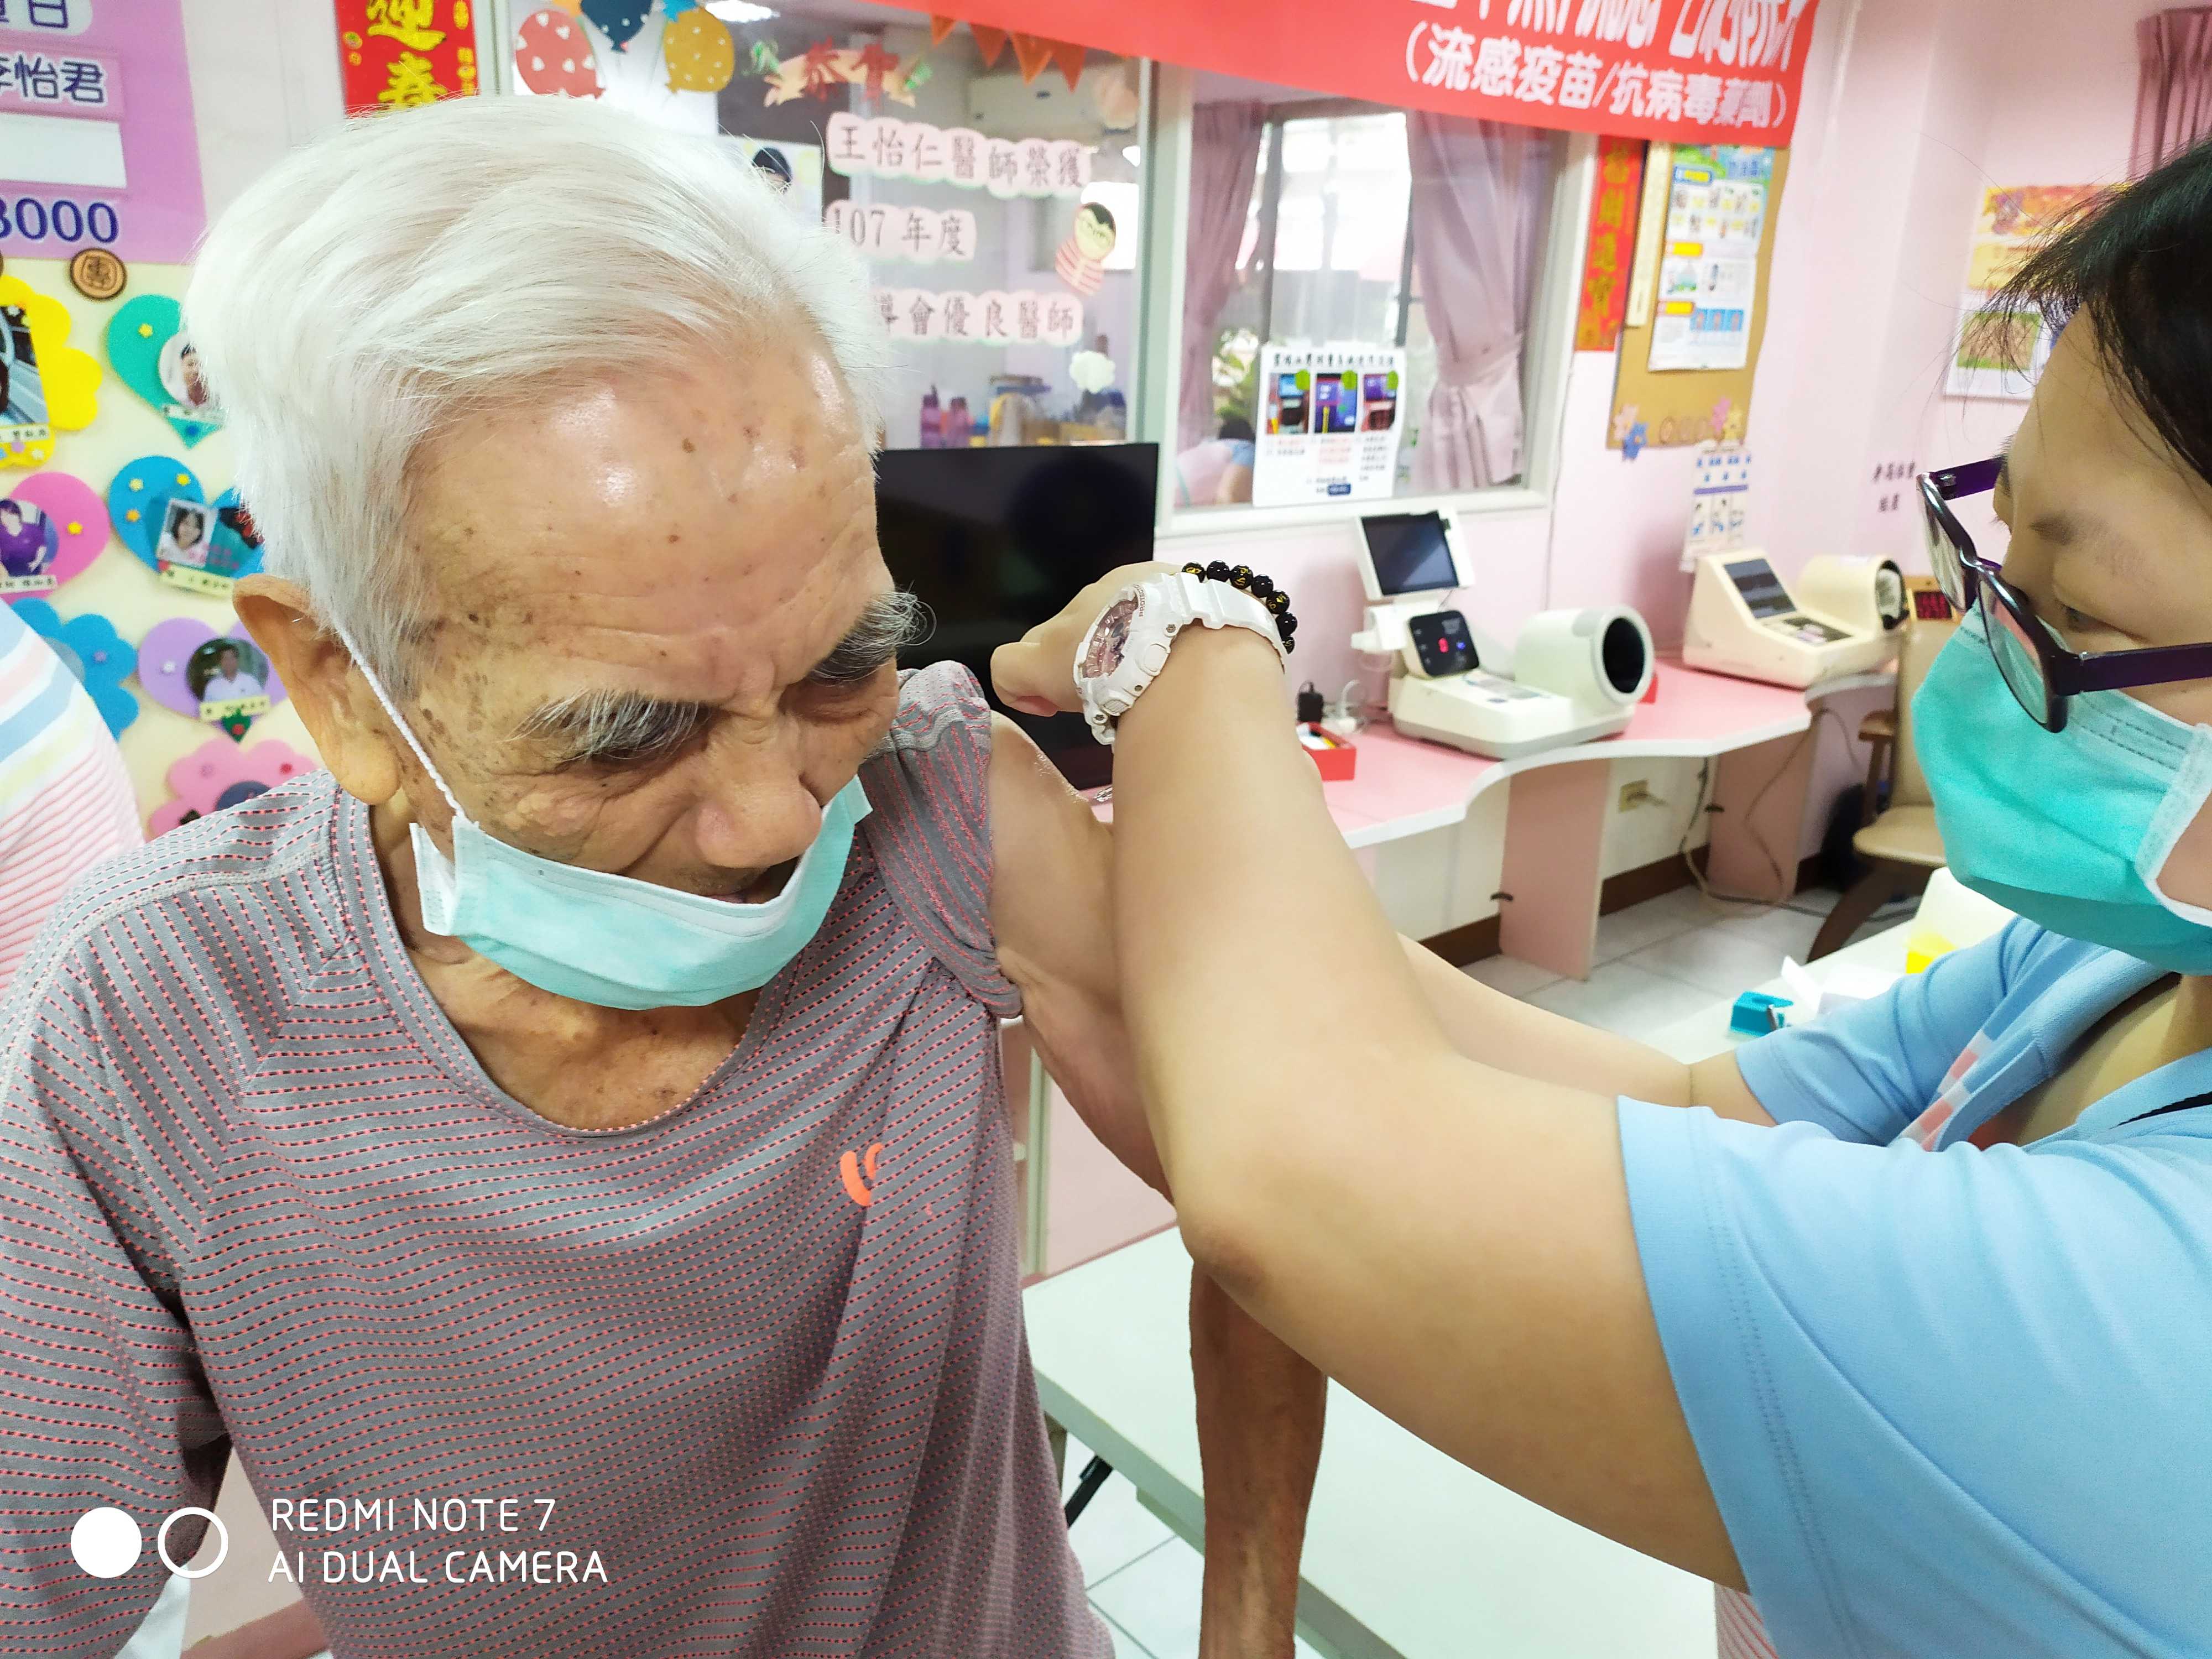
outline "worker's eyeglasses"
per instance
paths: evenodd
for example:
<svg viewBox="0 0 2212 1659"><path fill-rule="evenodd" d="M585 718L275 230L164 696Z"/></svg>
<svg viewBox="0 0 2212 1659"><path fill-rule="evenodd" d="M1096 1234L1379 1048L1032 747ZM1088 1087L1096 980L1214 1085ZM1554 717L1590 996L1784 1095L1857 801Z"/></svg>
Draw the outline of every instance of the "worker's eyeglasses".
<svg viewBox="0 0 2212 1659"><path fill-rule="evenodd" d="M2212 678L2212 643L2143 647L2120 651L2079 653L2068 650L2035 612L2032 600L2002 578L1999 566L1981 556L1948 505L1952 501L1994 489L2002 462L1994 458L1969 465L1918 475L1917 479L1928 525L1933 568L1942 592L1963 612L1978 603L1983 608L1985 635L2005 682L2024 709L2049 732L2065 726L2069 698L2083 693Z"/></svg>

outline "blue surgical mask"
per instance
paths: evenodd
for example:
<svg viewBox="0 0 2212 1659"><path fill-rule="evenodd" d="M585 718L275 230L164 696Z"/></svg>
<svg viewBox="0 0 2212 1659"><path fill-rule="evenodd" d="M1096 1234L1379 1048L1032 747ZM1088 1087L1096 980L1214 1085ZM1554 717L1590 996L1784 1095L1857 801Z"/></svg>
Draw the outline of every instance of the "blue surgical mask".
<svg viewBox="0 0 2212 1659"><path fill-rule="evenodd" d="M604 1006L631 1010L712 1004L763 985L790 962L819 931L842 884L857 823L872 810L857 776L823 807L821 826L780 893L764 902L743 904L543 859L494 837L466 815L350 639L344 641L372 690L452 808L453 856L448 860L418 822L411 830L423 924L434 933L456 938L514 975L556 995Z"/></svg>
<svg viewBox="0 0 2212 1659"><path fill-rule="evenodd" d="M1997 666L1978 608L1938 653L1911 705L1912 738L1930 790L1949 867L1965 885L2058 933L2115 949L2171 972L2212 975L2212 911L2171 899L2158 881L2178 840L2212 796L2212 727L2186 725L2118 690L2073 696L2063 730L2047 732L2018 703Z"/></svg>

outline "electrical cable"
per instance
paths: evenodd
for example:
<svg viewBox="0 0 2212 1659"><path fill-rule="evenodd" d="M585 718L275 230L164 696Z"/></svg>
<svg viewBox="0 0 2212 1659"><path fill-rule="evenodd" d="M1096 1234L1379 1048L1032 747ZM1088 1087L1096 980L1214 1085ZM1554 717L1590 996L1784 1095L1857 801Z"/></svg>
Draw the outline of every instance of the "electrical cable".
<svg viewBox="0 0 2212 1659"><path fill-rule="evenodd" d="M1834 721L1847 746L1857 742L1834 709L1824 704L1816 713L1784 762L1757 793L1741 817L1746 834L1767 862L1774 878L1776 896L1771 899L1719 892L1713 888L1691 854L1689 838L1700 818L1723 810L1705 801L1713 765L1710 757L1703 761L1695 805L1678 844L1678 850L1703 896L1718 902L1752 905L1768 911L1786 907L1785 889L1794 884L1785 881L1781 863L1755 829L1756 814L1772 789L1795 767L1808 745L1814 741L1824 719Z"/></svg>

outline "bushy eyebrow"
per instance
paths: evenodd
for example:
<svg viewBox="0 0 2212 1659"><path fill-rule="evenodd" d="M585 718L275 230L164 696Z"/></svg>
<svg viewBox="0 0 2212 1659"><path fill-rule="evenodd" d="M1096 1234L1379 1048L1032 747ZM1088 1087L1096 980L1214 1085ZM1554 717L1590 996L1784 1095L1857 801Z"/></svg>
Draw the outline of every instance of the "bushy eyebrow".
<svg viewBox="0 0 2212 1659"><path fill-rule="evenodd" d="M677 751L694 739L720 712L714 704L660 699L637 692L599 689L571 695L541 706L520 722L516 737L551 749L562 767L586 763L636 763ZM808 680L830 686L865 681L894 659L900 647L927 638L933 623L927 605L911 593L895 591L872 600L839 643L809 672Z"/></svg>
<svg viewBox="0 0 2212 1659"><path fill-rule="evenodd" d="M546 745L556 754L559 764L570 765L587 761L636 761L679 750L708 724L718 712L713 705L657 699L642 694L601 689L580 692L541 706L520 723L515 734L521 739Z"/></svg>
<svg viewBox="0 0 2212 1659"><path fill-rule="evenodd" d="M872 600L839 644L811 671L809 678L818 684L849 684L869 678L894 659L902 647L925 641L933 629L934 620L926 604L911 592L900 591L883 594Z"/></svg>

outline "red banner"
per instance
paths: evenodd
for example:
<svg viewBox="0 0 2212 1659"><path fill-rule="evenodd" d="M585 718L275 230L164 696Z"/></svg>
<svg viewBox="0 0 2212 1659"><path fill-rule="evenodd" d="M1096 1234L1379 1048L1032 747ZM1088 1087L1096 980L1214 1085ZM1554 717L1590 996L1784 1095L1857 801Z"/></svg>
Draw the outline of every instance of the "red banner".
<svg viewBox="0 0 2212 1659"><path fill-rule="evenodd" d="M478 89L478 70L471 0L335 0L345 107L349 115L429 102L442 97L474 94Z"/></svg>
<svg viewBox="0 0 2212 1659"><path fill-rule="evenodd" d="M1624 314L1633 254L1646 148L1644 141L1607 136L1599 141L1598 176L1592 200L1586 257L1578 311L1576 350L1609 352L1615 348Z"/></svg>
<svg viewBox="0 0 2212 1659"><path fill-rule="evenodd" d="M1816 0L1377 0L1349 7L1325 0L938 0L927 9L990 27L1077 41L1102 50L1398 106L1532 125L1686 142L1786 146L1797 113Z"/></svg>

